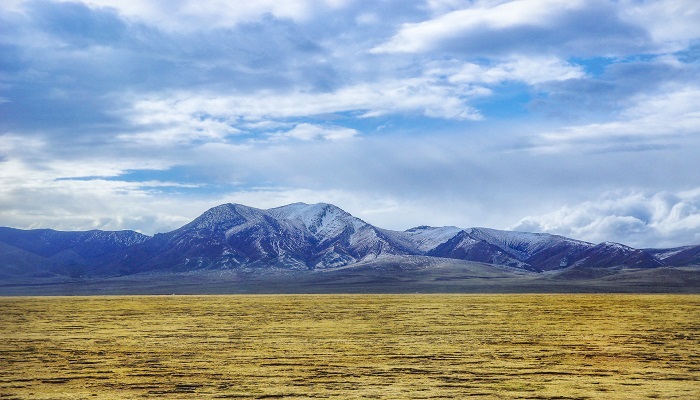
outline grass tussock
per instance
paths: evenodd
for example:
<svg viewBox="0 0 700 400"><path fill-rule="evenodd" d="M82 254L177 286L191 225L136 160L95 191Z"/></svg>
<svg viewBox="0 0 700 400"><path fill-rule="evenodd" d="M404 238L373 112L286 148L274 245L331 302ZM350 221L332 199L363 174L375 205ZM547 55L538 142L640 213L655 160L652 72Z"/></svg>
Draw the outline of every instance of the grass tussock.
<svg viewBox="0 0 700 400"><path fill-rule="evenodd" d="M457 399L695 399L700 398L700 296L690 295L300 295L296 296L156 296L32 298L0 298L0 399L66 399L89 398L119 399L168 398L253 399Z"/></svg>

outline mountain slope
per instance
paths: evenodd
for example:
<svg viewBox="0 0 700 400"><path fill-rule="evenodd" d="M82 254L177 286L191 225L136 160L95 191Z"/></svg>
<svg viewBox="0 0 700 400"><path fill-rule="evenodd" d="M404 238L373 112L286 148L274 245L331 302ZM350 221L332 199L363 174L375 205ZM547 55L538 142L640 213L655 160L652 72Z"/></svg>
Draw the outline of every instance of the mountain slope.
<svg viewBox="0 0 700 400"><path fill-rule="evenodd" d="M46 258L0 241L0 278L4 280L20 277L33 277L50 276L54 275L51 271L55 265Z"/></svg>

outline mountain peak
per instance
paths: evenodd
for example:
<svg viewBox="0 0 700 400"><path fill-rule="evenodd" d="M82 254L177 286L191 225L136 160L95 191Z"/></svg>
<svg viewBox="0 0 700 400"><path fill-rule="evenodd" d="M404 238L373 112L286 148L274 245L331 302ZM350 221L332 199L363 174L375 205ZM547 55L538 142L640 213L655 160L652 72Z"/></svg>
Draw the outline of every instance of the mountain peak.
<svg viewBox="0 0 700 400"><path fill-rule="evenodd" d="M636 251L637 250L633 248L619 243L608 241L600 243L595 247L598 247L612 249L618 250L626 252Z"/></svg>
<svg viewBox="0 0 700 400"><path fill-rule="evenodd" d="M179 229L184 230L188 230L192 229L210 231L226 230L243 222L258 218L262 210L244 205L232 203L228 203L213 207L208 210L191 222Z"/></svg>
<svg viewBox="0 0 700 400"><path fill-rule="evenodd" d="M309 204L303 203L296 203L276 208L268 210L275 217L300 223L307 229L315 234L325 236L334 236L351 227L354 229L359 227L363 223L358 219L335 205L324 203Z"/></svg>

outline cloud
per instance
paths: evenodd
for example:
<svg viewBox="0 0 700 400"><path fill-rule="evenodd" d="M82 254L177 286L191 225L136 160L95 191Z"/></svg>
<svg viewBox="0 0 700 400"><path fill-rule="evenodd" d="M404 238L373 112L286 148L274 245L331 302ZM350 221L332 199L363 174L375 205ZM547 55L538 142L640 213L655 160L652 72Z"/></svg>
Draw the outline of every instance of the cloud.
<svg viewBox="0 0 700 400"><path fill-rule="evenodd" d="M419 224L506 227L528 216L547 215L565 206L597 201L599 195L619 189L651 200L656 192L678 194L697 185L700 143L698 115L697 1L689 0L647 1L566 1L446 0L406 1L313 0L240 2L208 1L31 1L7 0L0 5L0 224L13 226L137 228L150 233L174 228L210 207L230 200L266 208L296 201L331 201L379 226L402 230ZM604 239L657 237L637 214L601 214L589 229L612 234ZM687 243L693 229L670 224L666 242ZM672 228L689 235L673 236Z"/></svg>
<svg viewBox="0 0 700 400"><path fill-rule="evenodd" d="M144 95L134 98L125 110L120 111L128 120L135 132L122 134L118 137L125 140L148 141L172 144L202 139L217 140L251 127L251 123L264 122L268 124L281 123L288 119L338 113L354 113L363 118L394 114L419 114L427 117L460 120L477 120L483 117L467 103L470 98L482 96L485 92L467 85L446 85L431 76L360 84L340 88L336 91L321 93L300 91L282 92L261 91L257 94L240 96L213 93L181 91ZM299 138L304 135L299 131L291 133ZM344 131L346 137L349 131Z"/></svg>
<svg viewBox="0 0 700 400"><path fill-rule="evenodd" d="M119 168L100 166L96 162L91 170L85 162L67 163L53 162L41 169L17 160L5 160L0 171L0 216L4 225L21 228L47 228L69 230L103 229L110 230L133 229L151 233L164 228L172 228L174 221L185 223L187 218L182 217L183 210L189 209L190 205L177 205L181 202L173 197L160 194L163 189L188 188L179 182L163 182L155 181L131 182L103 179L58 179L57 175L81 177L87 174L98 174L104 176L117 176L121 174ZM192 208L204 206L200 201L194 201Z"/></svg>
<svg viewBox="0 0 700 400"><path fill-rule="evenodd" d="M130 121L139 131L119 134L116 138L125 142L159 146L167 146L189 144L201 141L223 141L227 136L236 134L241 131L234 127L235 120L231 120L229 116L225 114L215 116L209 114L206 108L199 110L192 110L188 112L178 112L177 107L164 102L139 102L130 116Z"/></svg>
<svg viewBox="0 0 700 400"><path fill-rule="evenodd" d="M489 66L484 66L474 63L464 63L457 72L448 78L450 82L459 83L480 83L492 85L510 81L519 81L531 85L535 85L546 82L585 78L585 73L582 67L553 57L527 57L521 56Z"/></svg>
<svg viewBox="0 0 700 400"><path fill-rule="evenodd" d="M520 1L509 2L483 7L478 6L464 9L455 10L423 22L404 24L399 32L389 41L372 49L373 53L412 52L423 52L431 50L445 42L465 37L477 29L488 31L520 26L535 25L543 26L558 13L557 7L569 3L575 6L580 6L580 2L570 2L555 0L551 1L526 2Z"/></svg>
<svg viewBox="0 0 700 400"><path fill-rule="evenodd" d="M671 52L682 50L697 40L700 35L700 3L693 0L641 1L626 0L620 3L621 18L635 24L645 27L658 47L657 51Z"/></svg>
<svg viewBox="0 0 700 400"><path fill-rule="evenodd" d="M117 13L114 9L106 8L93 9L82 3L75 2L55 3L44 1L26 2L32 21L39 30L48 36L43 39L60 42L65 45L80 47L85 47L93 45L107 45L120 42L127 32L127 24Z"/></svg>
<svg viewBox="0 0 700 400"><path fill-rule="evenodd" d="M274 134L274 137L281 138L292 138L304 141L317 140L328 140L333 141L342 140L346 140L358 135L358 130L334 126L320 126L307 123L302 123L297 125L292 129L288 131Z"/></svg>
<svg viewBox="0 0 700 400"><path fill-rule="evenodd" d="M603 241L613 240L635 247L654 247L659 248L684 244L697 244L700 240L700 188L673 193L666 192L648 193L633 191L619 191L609 192L596 199L573 205L565 206L558 210L542 215L526 217L511 229L518 230L553 233L597 243Z"/></svg>
<svg viewBox="0 0 700 400"><path fill-rule="evenodd" d="M376 54L391 53L425 53L437 51L476 55L490 55L541 52L566 55L577 54L592 54L619 55L641 50L649 45L648 34L642 27L622 20L619 16L620 9L607 2L594 1L543 0L533 1L516 0L500 2L475 2L467 8L457 9L421 22L403 24L398 32L386 42L374 47L371 51Z"/></svg>
<svg viewBox="0 0 700 400"><path fill-rule="evenodd" d="M281 2L273 0L260 0L252 2L239 2L233 3L220 0L212 0L204 2L191 0L165 1L161 0L145 1L93 0L89 4L99 7L114 9L124 16L141 21L171 31L189 31L199 29L199 27L213 28L228 27L238 24L258 20L267 15L280 19L288 19L299 22L303 22L315 14L327 10L334 10L344 7L347 1L341 0L290 0Z"/></svg>
<svg viewBox="0 0 700 400"><path fill-rule="evenodd" d="M687 136L697 138L700 115L696 106L700 103L700 88L692 86L677 87L673 85L660 93L639 95L629 101L634 104L620 112L616 120L607 122L565 127L554 131L540 134L535 140L534 150L541 152L558 152L575 150L582 151L604 151L644 149L655 149L679 145Z"/></svg>

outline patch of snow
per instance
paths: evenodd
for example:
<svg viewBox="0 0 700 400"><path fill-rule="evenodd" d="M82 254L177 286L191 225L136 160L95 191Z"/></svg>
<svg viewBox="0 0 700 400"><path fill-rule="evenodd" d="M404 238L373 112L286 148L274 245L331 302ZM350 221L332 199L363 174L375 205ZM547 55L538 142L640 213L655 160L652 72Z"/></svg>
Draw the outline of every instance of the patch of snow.
<svg viewBox="0 0 700 400"><path fill-rule="evenodd" d="M466 231L471 235L503 249L507 249L515 254L522 259L528 258L553 245L558 244L566 243L583 248L594 247L591 243L571 239L561 236L544 233L535 233L512 231L499 230L487 228L471 228Z"/></svg>
<svg viewBox="0 0 700 400"><path fill-rule="evenodd" d="M664 260L677 254L683 251L688 249L690 247L681 247L679 248L664 250L658 252L654 252L654 257L660 260Z"/></svg>
<svg viewBox="0 0 700 400"><path fill-rule="evenodd" d="M312 233L321 241L334 238L342 234L347 231L356 231L367 225L366 223L333 205L325 203L321 203L310 205L303 203L295 203L290 205L276 208L269 210L271 215L278 218L296 222L302 225Z"/></svg>
<svg viewBox="0 0 700 400"><path fill-rule="evenodd" d="M422 226L410 229L402 233L422 252L427 252L446 242L459 233L461 229L453 226L437 227Z"/></svg>
<svg viewBox="0 0 700 400"><path fill-rule="evenodd" d="M630 252L635 251L635 249L625 245L619 243L611 242L604 242L598 245L601 247L605 247L607 249L612 249L624 252Z"/></svg>

